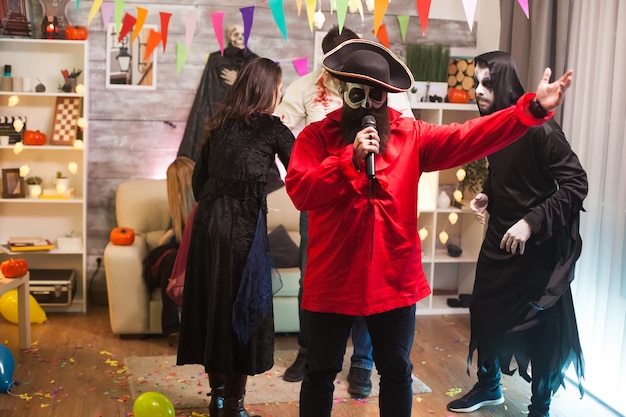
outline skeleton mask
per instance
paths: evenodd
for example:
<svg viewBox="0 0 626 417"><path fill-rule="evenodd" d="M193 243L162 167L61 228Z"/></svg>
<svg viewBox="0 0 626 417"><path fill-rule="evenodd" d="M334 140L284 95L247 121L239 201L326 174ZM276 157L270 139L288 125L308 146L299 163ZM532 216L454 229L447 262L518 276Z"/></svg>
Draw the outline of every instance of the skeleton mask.
<svg viewBox="0 0 626 417"><path fill-rule="evenodd" d="M243 26L239 25L233 25L228 28L227 32L227 36L229 40L231 45L235 47L240 49L244 49L245 45L244 44L244 30Z"/></svg>

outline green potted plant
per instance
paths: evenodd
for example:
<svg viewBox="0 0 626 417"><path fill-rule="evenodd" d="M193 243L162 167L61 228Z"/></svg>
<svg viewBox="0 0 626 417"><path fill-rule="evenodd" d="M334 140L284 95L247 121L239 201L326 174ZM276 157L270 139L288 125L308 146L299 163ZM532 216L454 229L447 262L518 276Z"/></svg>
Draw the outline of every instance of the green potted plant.
<svg viewBox="0 0 626 417"><path fill-rule="evenodd" d="M28 177L25 181L27 185L28 189L29 196L32 198L37 198L41 195L42 191L42 189L41 185L43 181L41 177L36 176L32 176L34 177Z"/></svg>
<svg viewBox="0 0 626 417"><path fill-rule="evenodd" d="M68 191L69 187L69 180L66 176L65 177L61 171L57 171L56 173L56 177L54 179L54 183L56 188L57 194L63 195L64 194Z"/></svg>
<svg viewBox="0 0 626 417"><path fill-rule="evenodd" d="M406 51L406 64L411 71L416 81L414 87L410 91L410 100L420 102L443 102L447 92L448 84L447 82L450 57L450 51L449 47L438 44L431 45L423 44L408 44Z"/></svg>

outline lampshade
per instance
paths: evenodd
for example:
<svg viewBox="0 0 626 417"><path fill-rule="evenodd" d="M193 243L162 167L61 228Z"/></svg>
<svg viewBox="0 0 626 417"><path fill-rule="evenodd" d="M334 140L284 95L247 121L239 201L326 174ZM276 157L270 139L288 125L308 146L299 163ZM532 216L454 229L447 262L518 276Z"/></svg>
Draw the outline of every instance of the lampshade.
<svg viewBox="0 0 626 417"><path fill-rule="evenodd" d="M421 241L425 240L428 236L428 230L424 227L422 227L418 232Z"/></svg>
<svg viewBox="0 0 626 417"><path fill-rule="evenodd" d="M464 180L466 176L466 172L465 169L461 168L457 170L456 173L457 180L460 182Z"/></svg>
<svg viewBox="0 0 626 417"><path fill-rule="evenodd" d="M457 189L457 190L454 191L453 196L456 202L461 202L463 198L463 194L462 191L461 191Z"/></svg>
<svg viewBox="0 0 626 417"><path fill-rule="evenodd" d="M448 221L453 225L457 223L458 219L458 214L455 212L451 212L448 217Z"/></svg>
<svg viewBox="0 0 626 417"><path fill-rule="evenodd" d="M131 58L131 56L128 52L127 48L122 46L121 48L120 46L119 52L116 58L118 62L120 69L121 72L123 72L127 73L129 70Z"/></svg>
<svg viewBox="0 0 626 417"><path fill-rule="evenodd" d="M439 235L439 239L442 244L446 244L449 238L449 236L446 231L442 231Z"/></svg>

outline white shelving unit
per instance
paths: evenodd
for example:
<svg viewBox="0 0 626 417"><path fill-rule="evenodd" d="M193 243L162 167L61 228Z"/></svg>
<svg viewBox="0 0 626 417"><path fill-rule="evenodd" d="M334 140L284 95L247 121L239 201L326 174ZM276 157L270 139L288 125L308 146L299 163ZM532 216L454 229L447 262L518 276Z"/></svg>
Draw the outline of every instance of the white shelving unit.
<svg viewBox="0 0 626 417"><path fill-rule="evenodd" d="M470 294L472 291L477 260L484 233L484 227L477 222L466 204L474 196L464 196L464 204L462 208L451 206L447 208L438 208L437 200L442 187L454 188L459 184L456 175L457 168L423 174L420 180L418 209L419 217L419 228L425 228L429 234L422 242L424 271L428 278L433 294L417 303L417 314L465 314L470 311L466 308L454 308L447 305L447 298L457 298L459 294ZM420 103L413 108L416 118L437 124L461 123L471 118L479 116L476 104L430 103ZM449 256L446 247L440 243L438 236L444 229L449 236L449 243L454 243L461 247L463 253L458 257ZM454 226L448 220L449 213L457 213L458 220Z"/></svg>
<svg viewBox="0 0 626 417"><path fill-rule="evenodd" d="M53 178L58 170L69 176L69 187L74 190L70 198L30 198L26 189L26 198L0 198L0 261L13 257L21 257L26 259L31 269L72 269L76 271L76 292L71 305L41 306L48 312L66 311L85 312L87 308L86 248L86 230L87 128L82 130L83 148L67 145L51 145L50 141L57 97L79 97L81 101L82 115L86 122L88 105L88 89L82 94L61 92L58 87L63 84L62 69L79 69L83 71L77 82L83 85L88 78L88 41L47 40L41 39L0 38L0 69L6 64L11 65L13 76L29 77L33 80L32 87L40 82L46 86L46 92L0 91L0 117L26 117L26 130L39 130L47 135L47 144L39 146L23 146L23 152L16 153L14 144L0 147L0 169L15 169L27 164L31 167L28 176L40 176L43 180L42 189L54 189ZM6 248L7 239L17 236L41 237L55 243L55 248L48 251L12 252ZM57 237L65 237L69 235L80 239L80 245L61 250L57 244ZM73 161L77 167L77 173L72 175L67 167ZM19 102L13 106L9 104L12 96L18 96Z"/></svg>

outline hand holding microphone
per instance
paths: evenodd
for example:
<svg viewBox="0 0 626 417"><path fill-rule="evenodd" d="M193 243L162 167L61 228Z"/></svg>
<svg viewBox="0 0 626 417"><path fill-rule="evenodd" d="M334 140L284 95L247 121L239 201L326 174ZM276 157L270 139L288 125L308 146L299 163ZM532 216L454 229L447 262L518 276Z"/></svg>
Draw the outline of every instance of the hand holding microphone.
<svg viewBox="0 0 626 417"><path fill-rule="evenodd" d="M366 161L366 177L369 179L375 179L375 160L374 162L375 154L373 151L367 152ZM362 130L370 127L374 128L375 134L376 125L376 121L373 115L365 115L362 120ZM377 146L377 144L373 144L373 139L371 133L369 136L369 145L373 145Z"/></svg>

